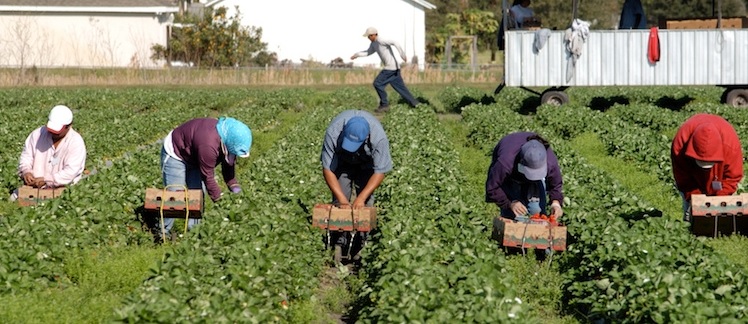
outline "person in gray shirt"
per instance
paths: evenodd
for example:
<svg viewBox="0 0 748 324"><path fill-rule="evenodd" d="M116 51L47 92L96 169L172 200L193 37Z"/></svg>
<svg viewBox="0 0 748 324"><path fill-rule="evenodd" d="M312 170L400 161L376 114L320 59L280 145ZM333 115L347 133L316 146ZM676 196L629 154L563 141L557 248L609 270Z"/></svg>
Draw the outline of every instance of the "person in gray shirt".
<svg viewBox="0 0 748 324"><path fill-rule="evenodd" d="M386 173L393 169L388 139L380 122L370 112L359 110L346 110L337 115L330 123L326 130L321 151L321 162L323 170L323 176L332 194L332 203L341 207L363 208L365 206L374 206L374 192L382 182ZM331 233L330 241L335 245L345 246L350 238L348 233L337 233ZM366 241L366 234L360 231L361 245ZM350 202L353 187L356 191L356 199ZM356 260L361 246L357 246L359 250L353 253Z"/></svg>
<svg viewBox="0 0 748 324"><path fill-rule="evenodd" d="M389 103L385 87L389 83L397 93L413 107L416 107L420 102L412 96L405 84L401 75L400 64L398 64L393 51L393 47L396 48L403 62L407 62L407 58L403 50L399 44L394 41L379 38L377 29L373 27L368 27L363 36L368 38L372 42L367 50L355 53L350 59L354 60L359 57L363 57L368 56L376 52L379 56L384 66L383 69L374 80L373 85L380 99L379 106L375 112L385 112L389 110Z"/></svg>

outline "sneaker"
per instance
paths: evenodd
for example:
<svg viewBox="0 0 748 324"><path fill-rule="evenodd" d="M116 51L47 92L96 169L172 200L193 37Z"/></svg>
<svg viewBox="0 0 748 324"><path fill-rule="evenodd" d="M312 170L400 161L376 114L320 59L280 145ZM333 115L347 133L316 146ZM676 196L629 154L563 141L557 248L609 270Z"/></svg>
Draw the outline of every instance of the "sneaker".
<svg viewBox="0 0 748 324"><path fill-rule="evenodd" d="M374 111L377 113L384 113L389 111L390 107L388 106L380 106Z"/></svg>

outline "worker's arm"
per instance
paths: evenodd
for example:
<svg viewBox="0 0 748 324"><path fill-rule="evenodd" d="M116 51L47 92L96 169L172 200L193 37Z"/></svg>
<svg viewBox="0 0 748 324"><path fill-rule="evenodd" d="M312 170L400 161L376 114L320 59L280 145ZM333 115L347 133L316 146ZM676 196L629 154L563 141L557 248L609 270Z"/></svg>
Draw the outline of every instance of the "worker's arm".
<svg viewBox="0 0 748 324"><path fill-rule="evenodd" d="M323 168L323 176L327 185L338 202L340 203L341 207L346 205L350 205L348 198L349 197L345 197L337 177L334 172L329 169Z"/></svg>
<svg viewBox="0 0 748 324"><path fill-rule="evenodd" d="M363 208L367 199L372 195L374 191L382 182L385 176L383 173L374 173L368 181L366 185L363 189L357 196L353 203L353 209Z"/></svg>

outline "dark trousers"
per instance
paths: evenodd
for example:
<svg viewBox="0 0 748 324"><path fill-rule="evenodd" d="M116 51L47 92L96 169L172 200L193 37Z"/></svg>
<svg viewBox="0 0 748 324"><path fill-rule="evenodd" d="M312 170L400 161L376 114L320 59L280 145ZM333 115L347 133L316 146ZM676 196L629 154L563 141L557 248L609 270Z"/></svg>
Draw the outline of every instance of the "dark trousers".
<svg viewBox="0 0 748 324"><path fill-rule="evenodd" d="M380 99L379 107L390 106L385 88L387 84L390 84L397 93L413 107L414 107L419 103L408 90L401 76L400 69L396 70L382 70L374 80L373 85Z"/></svg>
<svg viewBox="0 0 748 324"><path fill-rule="evenodd" d="M348 165L344 164L339 166L335 172L344 195L348 198L352 204L351 197L354 188L357 195L361 192L368 182L374 172L372 168L365 168L355 165ZM335 245L340 245L346 248L351 247L350 255L356 255L360 251L368 235L368 232L357 232L357 237L352 237L352 233L348 232L335 231L330 233L331 248ZM374 193L366 199L365 205L371 208L374 204ZM332 204L338 204L339 202L333 195L332 200ZM348 243L353 239L353 245ZM344 254L348 251L344 249Z"/></svg>

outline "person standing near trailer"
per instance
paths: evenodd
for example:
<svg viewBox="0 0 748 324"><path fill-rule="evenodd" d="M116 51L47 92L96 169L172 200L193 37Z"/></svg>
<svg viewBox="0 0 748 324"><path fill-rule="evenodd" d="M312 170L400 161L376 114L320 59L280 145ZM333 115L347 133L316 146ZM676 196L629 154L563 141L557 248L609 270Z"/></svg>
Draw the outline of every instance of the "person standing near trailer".
<svg viewBox="0 0 748 324"><path fill-rule="evenodd" d="M623 5L619 23L619 29L647 29L647 20L640 0L626 0Z"/></svg>

